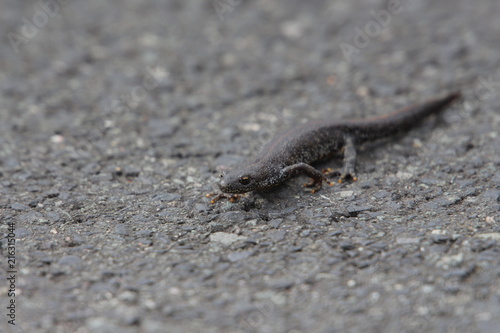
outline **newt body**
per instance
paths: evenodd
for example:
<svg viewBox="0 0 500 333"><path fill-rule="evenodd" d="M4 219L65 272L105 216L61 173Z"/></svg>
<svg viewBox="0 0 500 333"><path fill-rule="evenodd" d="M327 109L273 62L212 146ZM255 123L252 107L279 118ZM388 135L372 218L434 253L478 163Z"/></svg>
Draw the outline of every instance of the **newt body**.
<svg viewBox="0 0 500 333"><path fill-rule="evenodd" d="M339 183L348 178L357 179L355 172L356 154L355 145L368 141L384 138L412 128L427 116L442 110L461 95L457 92L441 98L436 98L423 103L407 107L390 114L363 119L343 120L317 120L290 129L278 135L265 146L256 157L221 176L219 187L222 192L227 193L237 194L268 189L282 183L286 180L300 174L304 174L312 178L313 182L307 185L313 187L313 192L321 189L323 181L329 183L327 177L309 164L330 158L336 153L344 151L344 162L340 172Z"/></svg>

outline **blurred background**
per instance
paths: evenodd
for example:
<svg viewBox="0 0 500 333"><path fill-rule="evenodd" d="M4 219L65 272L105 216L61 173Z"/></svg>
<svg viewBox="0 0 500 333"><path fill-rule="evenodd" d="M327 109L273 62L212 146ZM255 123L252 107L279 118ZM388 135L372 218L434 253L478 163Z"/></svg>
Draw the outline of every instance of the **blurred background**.
<svg viewBox="0 0 500 333"><path fill-rule="evenodd" d="M3 221L17 222L18 292L18 326L1 323L2 332L343 332L499 332L498 204L499 180L500 3L496 0L473 1L417 0L318 0L304 1L238 0L182 1L86 0L2 0L0 15L0 212ZM384 113L459 88L466 96L447 116L448 127L425 127L397 145L361 156L360 172L369 183L346 185L344 196L325 192L326 197L303 195L293 181L272 199L247 206L209 206L203 196L211 191L218 171L252 154L277 131L309 119L363 117ZM393 175L412 166L416 169L415 183L398 183ZM377 206L369 213L354 209L348 214L337 212L352 204ZM475 232L494 235L474 239Z"/></svg>

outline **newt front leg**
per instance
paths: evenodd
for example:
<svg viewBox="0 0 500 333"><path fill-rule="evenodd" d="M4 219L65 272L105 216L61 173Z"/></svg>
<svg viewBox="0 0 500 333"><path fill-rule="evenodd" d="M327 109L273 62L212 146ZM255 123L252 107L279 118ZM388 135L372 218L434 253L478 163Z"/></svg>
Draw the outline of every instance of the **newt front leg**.
<svg viewBox="0 0 500 333"><path fill-rule="evenodd" d="M228 196L228 195L221 193L211 193L204 195L208 198L212 198L210 202L212 204L213 204L222 199L227 199L232 203L237 202L241 197L240 195L234 194Z"/></svg>
<svg viewBox="0 0 500 333"><path fill-rule="evenodd" d="M282 172L284 178L290 178L300 174L304 174L312 178L313 182L304 185L307 187L312 187L311 193L314 193L320 190L322 186L323 181L330 185L332 185L324 174L310 165L305 163L298 163L293 165L285 167Z"/></svg>

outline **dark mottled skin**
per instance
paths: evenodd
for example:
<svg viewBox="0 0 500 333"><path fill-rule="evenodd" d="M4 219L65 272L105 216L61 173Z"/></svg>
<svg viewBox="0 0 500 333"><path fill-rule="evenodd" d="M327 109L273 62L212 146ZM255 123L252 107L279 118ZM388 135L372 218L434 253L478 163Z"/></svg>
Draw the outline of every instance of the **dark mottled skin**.
<svg viewBox="0 0 500 333"><path fill-rule="evenodd" d="M267 189L280 184L290 178L300 174L304 174L312 178L313 182L307 186L313 186L313 192L320 189L323 181L329 183L325 175L310 165L310 163L327 159L337 152L344 152L344 164L340 172L339 183L349 177L356 181L355 169L356 153L353 145L393 135L409 129L414 126L427 116L442 110L461 95L457 92L440 98L436 98L420 104L408 107L390 114L386 115L363 119L345 120L323 120L313 121L290 129L276 136L271 142L264 146L260 153L249 161L235 168L228 173L221 175L219 186L223 193L242 193Z"/></svg>

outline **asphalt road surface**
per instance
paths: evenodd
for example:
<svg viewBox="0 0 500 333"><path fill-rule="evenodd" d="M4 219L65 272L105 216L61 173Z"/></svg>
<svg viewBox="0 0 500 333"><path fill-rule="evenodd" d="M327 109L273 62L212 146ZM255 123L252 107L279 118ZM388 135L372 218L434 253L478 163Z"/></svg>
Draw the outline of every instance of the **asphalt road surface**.
<svg viewBox="0 0 500 333"><path fill-rule="evenodd" d="M1 237L0 330L4 332L382 332L500 332L500 3L496 0L289 1L253 0L132 1L2 0L0 15L0 232ZM432 117L402 136L365 145L359 150L358 181L332 186L312 195L301 186L308 178L300 176L269 192L247 195L235 204L222 200L213 205L205 195L215 190L218 174L253 154L278 131L312 119L370 117L459 89L465 97L439 117ZM335 158L317 167L338 167L341 161Z"/></svg>

